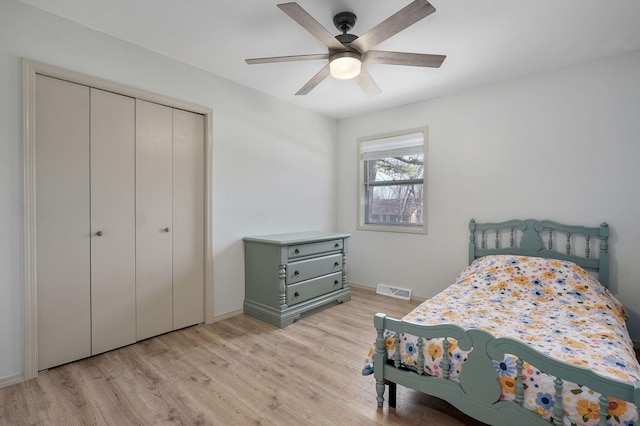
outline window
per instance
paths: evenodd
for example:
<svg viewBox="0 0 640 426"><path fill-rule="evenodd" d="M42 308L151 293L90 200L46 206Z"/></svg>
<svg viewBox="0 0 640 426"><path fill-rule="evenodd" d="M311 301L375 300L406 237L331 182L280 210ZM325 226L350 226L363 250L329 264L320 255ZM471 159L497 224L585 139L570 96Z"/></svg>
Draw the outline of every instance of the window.
<svg viewBox="0 0 640 426"><path fill-rule="evenodd" d="M359 211L359 229L402 232L426 233L425 156L427 127L389 134L359 138L359 192L360 196Z"/></svg>

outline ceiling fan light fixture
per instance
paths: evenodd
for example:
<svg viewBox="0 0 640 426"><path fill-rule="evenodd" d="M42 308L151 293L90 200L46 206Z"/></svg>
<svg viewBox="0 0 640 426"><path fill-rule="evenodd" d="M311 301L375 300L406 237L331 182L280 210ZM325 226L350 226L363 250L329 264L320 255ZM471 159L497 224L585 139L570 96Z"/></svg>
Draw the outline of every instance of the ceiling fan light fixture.
<svg viewBox="0 0 640 426"><path fill-rule="evenodd" d="M338 79L351 79L356 77L360 74L361 68L361 56L359 53L350 51L344 51L333 54L330 58L329 67L331 76Z"/></svg>

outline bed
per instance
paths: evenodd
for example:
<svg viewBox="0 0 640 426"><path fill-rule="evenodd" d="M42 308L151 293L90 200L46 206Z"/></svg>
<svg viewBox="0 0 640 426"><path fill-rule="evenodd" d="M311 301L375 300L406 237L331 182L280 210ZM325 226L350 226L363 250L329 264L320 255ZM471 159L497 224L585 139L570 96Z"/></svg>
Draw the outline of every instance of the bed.
<svg viewBox="0 0 640 426"><path fill-rule="evenodd" d="M450 287L423 303L401 320L390 318L381 313L375 315L376 340L367 357L363 374L374 373L378 407L383 407L385 389L389 390L389 406L394 408L397 384L446 400L463 412L487 424L510 426L517 425L637 425L640 402L640 370L625 323L625 309L609 290L609 229L606 223L596 227L569 226L546 220L541 221L530 219L491 223L469 222L469 264Z"/></svg>

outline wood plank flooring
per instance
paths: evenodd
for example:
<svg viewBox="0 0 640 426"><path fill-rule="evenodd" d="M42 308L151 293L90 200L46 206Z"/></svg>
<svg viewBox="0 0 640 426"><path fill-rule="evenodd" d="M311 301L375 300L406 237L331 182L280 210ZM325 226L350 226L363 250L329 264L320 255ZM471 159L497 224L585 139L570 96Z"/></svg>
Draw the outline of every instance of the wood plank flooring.
<svg viewBox="0 0 640 426"><path fill-rule="evenodd" d="M352 287L352 301L323 310L281 330L244 314L209 325L200 325L173 332L97 356L52 369L27 382L0 389L0 425L312 425L482 425L442 401L399 386L397 409L377 409L374 378L360 374L367 350L375 338L373 314L383 312L397 318L410 311L417 303L377 295L372 291Z"/></svg>

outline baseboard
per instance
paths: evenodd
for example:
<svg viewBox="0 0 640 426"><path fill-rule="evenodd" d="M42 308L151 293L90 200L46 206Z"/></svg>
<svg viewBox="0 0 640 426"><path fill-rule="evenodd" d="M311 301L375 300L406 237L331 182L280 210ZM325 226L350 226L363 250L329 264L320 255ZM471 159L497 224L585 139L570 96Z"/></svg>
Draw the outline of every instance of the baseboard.
<svg viewBox="0 0 640 426"><path fill-rule="evenodd" d="M243 309L239 309L224 314L218 315L213 317L213 323L227 319L244 313Z"/></svg>
<svg viewBox="0 0 640 426"><path fill-rule="evenodd" d="M348 282L349 287L356 288L368 291L371 291L375 293L376 289L376 287L363 284Z"/></svg>
<svg viewBox="0 0 640 426"><path fill-rule="evenodd" d="M4 378L0 378L0 388L6 387L23 382L24 380L24 375L21 373L15 375L6 377Z"/></svg>

